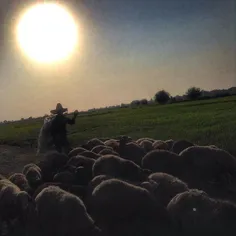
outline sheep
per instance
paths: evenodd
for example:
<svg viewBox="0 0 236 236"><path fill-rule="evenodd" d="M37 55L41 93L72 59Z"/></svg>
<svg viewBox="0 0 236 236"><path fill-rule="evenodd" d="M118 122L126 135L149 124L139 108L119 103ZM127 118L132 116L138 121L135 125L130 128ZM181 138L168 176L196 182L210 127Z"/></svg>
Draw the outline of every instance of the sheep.
<svg viewBox="0 0 236 236"><path fill-rule="evenodd" d="M92 192L95 188L97 186L102 182L105 180L107 180L113 178L113 177L106 175L97 175L99 176L95 176L90 182L88 186L89 191L92 195Z"/></svg>
<svg viewBox="0 0 236 236"><path fill-rule="evenodd" d="M159 173L154 173L149 176L148 179L153 184L153 188L149 188L159 202L165 206L167 206L169 202L173 197L179 193L183 192L188 191L188 187L186 183L175 177L165 173ZM153 180L154 182L154 183L152 182Z"/></svg>
<svg viewBox="0 0 236 236"><path fill-rule="evenodd" d="M119 154L111 149L107 148L105 149L104 149L98 153L100 154L98 155L102 155L100 156L109 154L119 156Z"/></svg>
<svg viewBox="0 0 236 236"><path fill-rule="evenodd" d="M75 195L79 197L84 201L86 197L87 193L87 188L83 186L78 185L68 184L52 182L48 182L39 186L36 190L33 195L33 199L35 199L40 192L44 189L50 186L54 186L58 187L63 190Z"/></svg>
<svg viewBox="0 0 236 236"><path fill-rule="evenodd" d="M141 167L147 169L151 170L153 172L162 172L173 175L178 177L180 171L181 172L182 167L180 158L177 154L170 152L166 150L153 150L144 156L143 158Z"/></svg>
<svg viewBox="0 0 236 236"><path fill-rule="evenodd" d="M10 228L11 228L11 223L13 220L17 220L21 223L22 227L26 227L27 222L29 223L33 216L34 212L34 203L28 193L24 191L21 191L20 188L7 179L2 179L4 180L0 180L0 221L5 221Z"/></svg>
<svg viewBox="0 0 236 236"><path fill-rule="evenodd" d="M153 150L153 143L151 141L147 140L143 140L139 143L140 147L142 147L145 151L147 153L152 150Z"/></svg>
<svg viewBox="0 0 236 236"><path fill-rule="evenodd" d="M137 181L137 182L146 180L147 174L146 176L147 171L143 170L137 165L133 162L128 160L126 160L117 156L111 155L105 155L96 160L93 166L93 176L104 175L112 176L118 178L120 178L131 181Z"/></svg>
<svg viewBox="0 0 236 236"><path fill-rule="evenodd" d="M80 198L55 186L48 186L41 191L35 198L37 209L38 215L38 219L42 235L48 236L55 235L60 236L64 236L68 235L72 236L83 235L81 236L90 235L99 235L99 229L94 226L94 222L92 218L88 214L85 206Z"/></svg>
<svg viewBox="0 0 236 236"><path fill-rule="evenodd" d="M98 138L94 138L90 140L86 143L87 144L82 145L82 147L88 150L91 150L95 147L99 145L104 145L104 143L100 140Z"/></svg>
<svg viewBox="0 0 236 236"><path fill-rule="evenodd" d="M91 158L96 160L97 159L101 156L100 155L90 151L85 151L83 152L79 155L86 157Z"/></svg>
<svg viewBox="0 0 236 236"><path fill-rule="evenodd" d="M60 172L54 175L53 180L53 182L68 184L74 184L76 183L76 179L75 174L72 173L68 171L62 171L64 172Z"/></svg>
<svg viewBox="0 0 236 236"><path fill-rule="evenodd" d="M175 230L177 234L184 235L190 235L197 236L202 235L206 236L210 235L223 236L221 235L231 236L235 235L236 231L235 218L236 220L236 206L232 203L224 201L213 199L208 196L205 192L196 189L192 189L182 193L177 194L170 202L167 207L167 209L173 220L175 226Z"/></svg>
<svg viewBox="0 0 236 236"><path fill-rule="evenodd" d="M173 143L171 151L177 154L181 153L182 151L189 147L195 146L194 145L194 144L186 140L178 140L180 141L176 141Z"/></svg>
<svg viewBox="0 0 236 236"><path fill-rule="evenodd" d="M97 145L99 146L95 146L91 151L95 153L100 154L98 153L105 149L107 149L114 150L112 148L104 145Z"/></svg>
<svg viewBox="0 0 236 236"><path fill-rule="evenodd" d="M168 150L168 144L163 141L159 140L156 140L152 145L153 149L156 149L154 150L159 149L164 150Z"/></svg>
<svg viewBox="0 0 236 236"><path fill-rule="evenodd" d="M110 179L114 178L113 177L106 175L97 175L99 176L95 176L89 183L87 187L86 196L86 197L84 201L85 205L86 203L87 210L89 213L90 215L91 209L91 198L93 190L101 183L106 180Z"/></svg>
<svg viewBox="0 0 236 236"><path fill-rule="evenodd" d="M145 137L147 138L141 138L137 140L136 139L136 143L140 145L142 141L149 141L153 143L154 143L155 140L151 138L149 138Z"/></svg>
<svg viewBox="0 0 236 236"><path fill-rule="evenodd" d="M110 147L114 150L118 148L119 146L119 142L118 141L114 139L111 139L104 142L104 144L105 146Z"/></svg>
<svg viewBox="0 0 236 236"><path fill-rule="evenodd" d="M25 175L21 173L16 173L12 175L11 175L8 179L14 184L19 187L21 191L25 191L26 192L31 193L32 190L31 189Z"/></svg>
<svg viewBox="0 0 236 236"><path fill-rule="evenodd" d="M171 222L166 209L158 204L153 196L145 189L117 179L108 179L110 180L105 180L94 189L91 199L91 214L98 226L109 235L129 235L133 236L138 235L167 235L167 230L171 229Z"/></svg>
<svg viewBox="0 0 236 236"><path fill-rule="evenodd" d="M120 140L120 144L118 150L114 150L117 151L120 155L120 156L124 158L134 162L139 165L140 165L143 157L146 153L143 148L141 148L138 144L132 143L134 142L127 143L128 138L126 136L122 136Z"/></svg>
<svg viewBox="0 0 236 236"><path fill-rule="evenodd" d="M235 186L236 180L236 160L234 156L225 151L221 149L216 148L212 148L208 146L193 146L186 149L180 153L180 156L183 160L183 166L185 170L181 173L181 178L188 183L189 187L202 189L212 196L219 198L224 198L233 200L235 196L236 190Z"/></svg>
<svg viewBox="0 0 236 236"><path fill-rule="evenodd" d="M72 157L67 163L67 164L76 166L78 168L75 170L77 181L78 179L77 184L87 185L88 183L92 178L92 168L95 161L94 159L86 157L79 155L78 156Z"/></svg>
<svg viewBox="0 0 236 236"><path fill-rule="evenodd" d="M38 165L40 168L42 173L43 181L46 182L51 182L53 178L53 177L58 171L61 168L67 163L68 159L67 155L61 153L55 152L48 152L44 157L44 158Z"/></svg>
<svg viewBox="0 0 236 236"><path fill-rule="evenodd" d="M35 189L36 188L42 183L42 178L41 169L35 164L32 163L25 165L22 171L22 172L25 176L28 181L29 184L31 188Z"/></svg>
<svg viewBox="0 0 236 236"><path fill-rule="evenodd" d="M74 156L78 155L85 151L87 151L87 149L80 147L78 147L73 149L69 152L68 157L70 158Z"/></svg>
<svg viewBox="0 0 236 236"><path fill-rule="evenodd" d="M72 165L77 167L86 165L87 166L92 167L93 163L94 165L95 160L91 158L82 156L83 155L79 155L75 156L69 159L67 163L67 165Z"/></svg>
<svg viewBox="0 0 236 236"><path fill-rule="evenodd" d="M76 169L76 166L71 164L69 164L69 160L66 165L65 165L57 171L59 172L63 172L66 171L73 173L75 173Z"/></svg>

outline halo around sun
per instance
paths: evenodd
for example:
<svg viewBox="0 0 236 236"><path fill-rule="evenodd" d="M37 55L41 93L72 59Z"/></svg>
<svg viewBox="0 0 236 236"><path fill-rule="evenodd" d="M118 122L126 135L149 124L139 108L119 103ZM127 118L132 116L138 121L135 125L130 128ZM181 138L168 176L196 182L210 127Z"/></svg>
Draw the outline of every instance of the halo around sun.
<svg viewBox="0 0 236 236"><path fill-rule="evenodd" d="M65 8L58 4L54 3L39 3L41 4L36 4L31 7L24 12L17 25L17 30L16 34L18 43L22 51L30 58L38 62L43 63L51 63L67 59L71 55L75 49L77 44L78 38L78 27L75 21L72 16Z"/></svg>

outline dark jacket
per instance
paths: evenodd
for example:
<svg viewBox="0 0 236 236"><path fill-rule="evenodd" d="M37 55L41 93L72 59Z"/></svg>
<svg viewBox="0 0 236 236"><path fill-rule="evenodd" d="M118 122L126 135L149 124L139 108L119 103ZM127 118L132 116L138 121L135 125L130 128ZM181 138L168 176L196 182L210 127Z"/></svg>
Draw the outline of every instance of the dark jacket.
<svg viewBox="0 0 236 236"><path fill-rule="evenodd" d="M67 133L66 126L68 124L72 125L75 124L75 120L76 118L75 116L71 119L63 115L59 114L53 118L51 129L51 135L54 137L58 135L61 135L66 136Z"/></svg>

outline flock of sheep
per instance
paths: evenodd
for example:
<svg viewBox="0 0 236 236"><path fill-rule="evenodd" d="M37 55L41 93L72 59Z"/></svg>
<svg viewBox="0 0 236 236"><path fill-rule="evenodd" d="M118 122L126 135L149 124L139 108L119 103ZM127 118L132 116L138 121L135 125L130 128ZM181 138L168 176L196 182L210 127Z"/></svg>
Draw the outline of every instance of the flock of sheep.
<svg viewBox="0 0 236 236"><path fill-rule="evenodd" d="M67 155L51 151L45 154L39 163L26 165L20 173L16 173L8 178L1 176L0 185L0 235L79 236L173 236L177 235L190 236L223 236L236 235L236 158L227 152L213 145L209 146L198 146L184 140L175 141L171 140L164 141L147 138L142 138L136 141L127 136L123 136L118 140L112 139L104 141L95 138L74 149Z"/></svg>

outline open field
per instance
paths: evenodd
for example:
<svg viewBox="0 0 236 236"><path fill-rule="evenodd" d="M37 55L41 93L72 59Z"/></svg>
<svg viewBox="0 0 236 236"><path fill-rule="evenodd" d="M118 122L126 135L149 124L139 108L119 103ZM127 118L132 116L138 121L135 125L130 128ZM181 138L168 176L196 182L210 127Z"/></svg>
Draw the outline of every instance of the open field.
<svg viewBox="0 0 236 236"><path fill-rule="evenodd" d="M136 138L148 136L157 139L186 139L201 145L214 144L229 151L236 156L236 147L235 143L236 137L236 96L222 98L209 100L190 102L179 103L161 106L162 105L153 105L134 108L124 108L100 111L82 115L77 117L77 123L73 126L68 126L69 138L74 145L81 143L93 137L116 137L122 134L130 135L131 137ZM8 124L4 124L0 126L0 143L10 145L12 144L24 146L29 139L36 139L43 122L42 120L26 120Z"/></svg>

